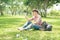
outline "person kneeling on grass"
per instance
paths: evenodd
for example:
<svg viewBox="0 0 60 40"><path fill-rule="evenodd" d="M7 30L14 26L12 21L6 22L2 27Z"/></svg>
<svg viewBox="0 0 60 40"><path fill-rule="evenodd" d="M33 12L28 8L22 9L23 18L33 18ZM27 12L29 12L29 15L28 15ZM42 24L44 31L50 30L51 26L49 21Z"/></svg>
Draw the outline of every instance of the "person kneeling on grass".
<svg viewBox="0 0 60 40"><path fill-rule="evenodd" d="M32 15L33 13L33 17L28 19L25 15L25 17L28 21L25 23L23 27L18 28L18 30L28 30L32 28L34 28L36 30L41 30L42 25L41 27L42 21L41 16L39 14L38 10L33 10L32 13L33 11ZM35 22L32 22L33 21Z"/></svg>

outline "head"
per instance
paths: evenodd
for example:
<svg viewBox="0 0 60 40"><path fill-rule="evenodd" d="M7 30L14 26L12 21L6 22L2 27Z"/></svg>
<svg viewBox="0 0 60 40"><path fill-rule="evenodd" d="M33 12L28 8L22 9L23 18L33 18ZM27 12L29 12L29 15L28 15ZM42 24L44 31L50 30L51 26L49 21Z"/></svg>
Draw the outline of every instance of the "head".
<svg viewBox="0 0 60 40"><path fill-rule="evenodd" d="M39 15L39 14L38 10L33 10L32 13L33 11L33 16Z"/></svg>

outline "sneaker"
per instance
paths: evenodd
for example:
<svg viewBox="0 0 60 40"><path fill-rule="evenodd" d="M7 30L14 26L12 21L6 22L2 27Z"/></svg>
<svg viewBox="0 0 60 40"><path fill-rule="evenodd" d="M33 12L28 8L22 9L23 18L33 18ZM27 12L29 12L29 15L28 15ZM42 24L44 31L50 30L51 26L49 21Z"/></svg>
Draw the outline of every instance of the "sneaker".
<svg viewBox="0 0 60 40"><path fill-rule="evenodd" d="M25 29L23 27L19 27L21 28L18 28L18 30L22 30L21 31Z"/></svg>

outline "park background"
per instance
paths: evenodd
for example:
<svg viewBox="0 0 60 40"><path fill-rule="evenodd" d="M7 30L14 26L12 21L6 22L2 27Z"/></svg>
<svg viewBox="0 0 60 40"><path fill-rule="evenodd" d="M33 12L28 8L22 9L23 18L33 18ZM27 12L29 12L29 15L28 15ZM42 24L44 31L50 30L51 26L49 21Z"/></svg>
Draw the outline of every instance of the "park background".
<svg viewBox="0 0 60 40"><path fill-rule="evenodd" d="M60 0L0 0L0 40L60 40ZM16 29L20 27L28 20L25 19L25 15L29 17L32 17L32 10L34 9L38 9L43 21L45 21L52 25L53 27L52 26L52 31L45 31L36 30L34 31L32 30L20 31ZM18 34L18 38L17 36Z"/></svg>

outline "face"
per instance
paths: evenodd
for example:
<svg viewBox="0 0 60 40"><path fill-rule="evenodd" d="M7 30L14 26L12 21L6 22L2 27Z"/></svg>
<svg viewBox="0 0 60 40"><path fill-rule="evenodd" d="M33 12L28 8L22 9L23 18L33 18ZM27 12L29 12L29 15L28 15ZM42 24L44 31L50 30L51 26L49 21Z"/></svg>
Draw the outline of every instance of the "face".
<svg viewBox="0 0 60 40"><path fill-rule="evenodd" d="M38 13L34 11L33 14L33 16L36 16L37 14Z"/></svg>

